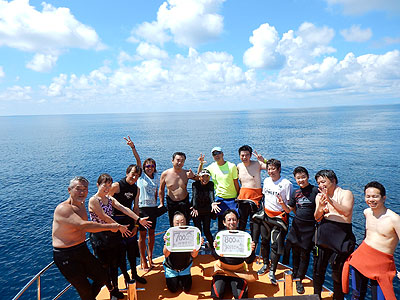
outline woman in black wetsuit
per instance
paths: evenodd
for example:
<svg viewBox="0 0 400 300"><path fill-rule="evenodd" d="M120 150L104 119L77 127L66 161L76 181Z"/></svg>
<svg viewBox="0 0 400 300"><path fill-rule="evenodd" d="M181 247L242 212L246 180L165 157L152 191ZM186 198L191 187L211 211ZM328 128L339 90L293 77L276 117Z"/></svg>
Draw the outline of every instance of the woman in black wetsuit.
<svg viewBox="0 0 400 300"><path fill-rule="evenodd" d="M257 273L252 268L252 264L255 258L255 244L253 240L251 244L252 252L248 258L240 258L220 257L215 251L215 247L217 247L217 241L214 241L214 248L212 251L213 256L219 261L215 265L213 279L211 289L211 296L215 299L223 299L226 285L230 286L232 291L233 296L237 299L247 298L248 292L248 281L253 281L257 279ZM227 209L223 216L223 224L227 230L236 230L238 226L238 221L239 217L237 212L232 209ZM247 269L246 267L245 262L247 263Z"/></svg>

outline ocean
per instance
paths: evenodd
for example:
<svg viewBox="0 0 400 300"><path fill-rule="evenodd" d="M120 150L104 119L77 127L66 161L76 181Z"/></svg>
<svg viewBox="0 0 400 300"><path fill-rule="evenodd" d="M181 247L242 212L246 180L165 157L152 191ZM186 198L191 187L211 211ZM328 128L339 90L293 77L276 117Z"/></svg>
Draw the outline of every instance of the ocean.
<svg viewBox="0 0 400 300"><path fill-rule="evenodd" d="M314 175L320 169L333 169L336 173L341 187L352 191L355 197L353 220L353 230L359 243L363 240L365 222L362 211L366 208L363 196L363 186L371 180L380 181L387 188L387 206L400 214L400 186L396 177L400 168L400 105L378 106L259 110L251 111L120 114L33 116L0 117L0 221L0 294L2 299L11 299L31 277L52 261L51 228L54 208L68 197L67 188L70 179L77 175L86 176L90 182L89 197L96 192L96 181L99 174L107 171L116 181L124 177L126 167L135 161L130 149L122 138L129 135L134 142L142 159L151 157L156 160L159 173L171 166L171 157L174 151L183 151L188 156L184 167L197 170L199 154L204 152L208 164L212 162L211 150L215 145L223 148L225 159L236 164L240 162L237 149L247 143L265 157L279 159L282 163L282 176L294 182L291 170L300 165L305 167L310 171L311 182L315 184ZM66 283L55 267L42 278L42 299L51 299ZM157 226L157 232L168 228L167 216L163 215ZM35 299L36 293L34 284L21 299ZM60 299L78 299L77 294L71 290ZM400 280L394 279L396 293L400 296ZM400 246L394 255L398 265L400 264ZM161 253L162 243L157 242L156 253ZM326 286L331 287L331 282L328 276ZM263 171L263 179L268 175Z"/></svg>

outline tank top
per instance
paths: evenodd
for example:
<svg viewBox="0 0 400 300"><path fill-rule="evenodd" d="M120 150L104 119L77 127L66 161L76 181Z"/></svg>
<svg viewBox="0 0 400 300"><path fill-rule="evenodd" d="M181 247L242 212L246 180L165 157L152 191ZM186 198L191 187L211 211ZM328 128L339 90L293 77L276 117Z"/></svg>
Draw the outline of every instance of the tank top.
<svg viewBox="0 0 400 300"><path fill-rule="evenodd" d="M106 215L111 216L113 210L112 201L107 195L106 197L108 200L107 204L103 204L103 203L99 197L98 199L99 203ZM106 224L106 222L101 219L97 214L91 211L89 212L91 220L98 223Z"/></svg>
<svg viewBox="0 0 400 300"><path fill-rule="evenodd" d="M130 209L132 209L132 204L133 204L136 197L138 188L136 184L130 185L130 184L126 182L126 178L124 178L119 181L120 192L115 194L114 195L113 197L122 205ZM125 214L118 210L114 208L113 216L114 215L121 215L125 216Z"/></svg>

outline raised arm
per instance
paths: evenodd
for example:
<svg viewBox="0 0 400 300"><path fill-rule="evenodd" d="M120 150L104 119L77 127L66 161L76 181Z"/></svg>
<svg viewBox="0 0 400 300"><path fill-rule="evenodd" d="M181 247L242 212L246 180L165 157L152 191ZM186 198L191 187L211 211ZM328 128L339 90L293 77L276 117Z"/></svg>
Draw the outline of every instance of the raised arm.
<svg viewBox="0 0 400 300"><path fill-rule="evenodd" d="M256 157L260 164L261 169L266 170L267 166L266 168L266 161L267 161L260 153L259 155L255 149L252 154Z"/></svg>
<svg viewBox="0 0 400 300"><path fill-rule="evenodd" d="M140 157L137 151L133 142L130 137L129 135L128 138L124 137L124 139L127 143L127 145L131 147L132 151L133 154L136 160L136 164L141 167L142 164L141 163Z"/></svg>
<svg viewBox="0 0 400 300"><path fill-rule="evenodd" d="M204 155L201 153L198 159L199 163L198 170L197 169L197 174L201 173L200 172L203 168L204 164L206 163L205 159L205 155Z"/></svg>

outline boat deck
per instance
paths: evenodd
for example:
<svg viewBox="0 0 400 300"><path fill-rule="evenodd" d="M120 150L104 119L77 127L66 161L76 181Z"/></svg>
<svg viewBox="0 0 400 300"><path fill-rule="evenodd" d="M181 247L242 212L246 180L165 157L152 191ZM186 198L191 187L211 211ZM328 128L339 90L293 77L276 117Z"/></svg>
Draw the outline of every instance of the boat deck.
<svg viewBox="0 0 400 300"><path fill-rule="evenodd" d="M189 293L182 292L180 293L171 293L166 286L164 274L164 270L162 264L164 257L159 257L154 260L155 267L146 273L142 270L138 268L138 275L146 277L147 284L137 284L138 291L137 292L138 299L148 300L159 299L183 299L187 300L194 299L211 299L210 292L212 278L213 268L215 261L211 255L200 255L194 259L193 265L191 272L193 281L192 288ZM267 275L259 276L259 280L255 282L249 283L249 298L279 297L284 296L284 284L283 280L276 286L271 284ZM313 292L312 282L308 277L302 281L305 288L305 295L311 295ZM284 273L289 268L280 264L275 275L278 280L283 279ZM109 300L110 296L106 287L104 287L98 296L96 300ZM119 277L119 288L125 295L125 299L127 299L126 288L123 277ZM325 299L332 299L332 292L325 288L321 296ZM298 295L295 286L295 282L293 282L293 296ZM225 292L225 299L232 299L231 294ZM261 264L254 263L254 269L257 270L261 267Z"/></svg>

